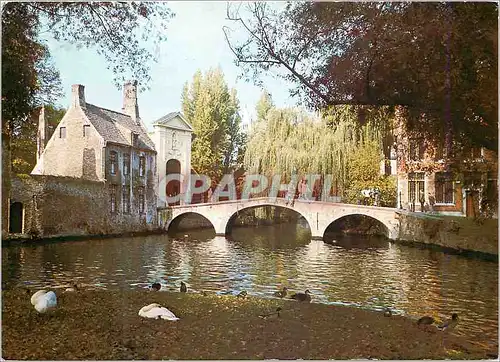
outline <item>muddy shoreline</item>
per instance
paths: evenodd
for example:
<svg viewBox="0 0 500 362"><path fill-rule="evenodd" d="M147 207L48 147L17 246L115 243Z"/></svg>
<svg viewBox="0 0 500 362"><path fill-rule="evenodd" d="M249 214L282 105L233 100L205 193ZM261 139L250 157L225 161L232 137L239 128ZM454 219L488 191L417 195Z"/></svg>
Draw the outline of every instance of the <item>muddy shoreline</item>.
<svg viewBox="0 0 500 362"><path fill-rule="evenodd" d="M340 359L487 359L498 355L498 350L485 350L448 331L442 332L433 327L425 329L417 326L415 321L402 316L385 317L383 313L348 307L296 302L292 300L248 298L171 292L87 290L67 293L58 290L58 309L51 313L39 315L30 304L30 296L21 288L2 292L2 357L6 359L26 360L63 359L67 360L84 359L146 359L150 360L167 359ZM154 302L167 306L181 319L176 322L146 319L138 316L139 308ZM277 307L283 308L279 318L275 315L264 319L258 315L275 311Z"/></svg>

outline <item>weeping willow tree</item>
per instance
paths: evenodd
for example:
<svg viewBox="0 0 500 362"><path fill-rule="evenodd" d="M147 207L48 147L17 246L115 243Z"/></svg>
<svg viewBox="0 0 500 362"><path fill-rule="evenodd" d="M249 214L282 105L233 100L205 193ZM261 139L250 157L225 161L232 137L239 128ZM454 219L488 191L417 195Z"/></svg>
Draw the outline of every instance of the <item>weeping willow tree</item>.
<svg viewBox="0 0 500 362"><path fill-rule="evenodd" d="M326 175L331 174L336 182L337 188L342 194L349 181L348 166L351 153L366 142L376 142L380 148L380 153L383 153L391 125L392 113L389 107L368 108L345 105L333 107L326 111L319 117L294 109L281 109L273 108L268 111L266 117L257 121L249 137L244 160L245 168L248 173L259 173L269 177L273 175L282 175L282 182L288 182L293 173L300 175L313 174Z"/></svg>

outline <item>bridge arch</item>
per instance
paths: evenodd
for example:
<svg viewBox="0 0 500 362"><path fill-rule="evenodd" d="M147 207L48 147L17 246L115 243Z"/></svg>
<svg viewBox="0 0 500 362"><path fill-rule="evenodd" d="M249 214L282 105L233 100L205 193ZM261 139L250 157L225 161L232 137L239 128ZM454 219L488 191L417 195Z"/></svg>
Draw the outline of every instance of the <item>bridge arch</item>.
<svg viewBox="0 0 500 362"><path fill-rule="evenodd" d="M389 228L381 221L373 216L369 216L357 213L351 213L353 214L344 215L337 218L330 223L325 230L325 234L329 231L347 231L351 230L356 227L355 231L361 234L371 234L384 235L385 237L389 237Z"/></svg>
<svg viewBox="0 0 500 362"><path fill-rule="evenodd" d="M344 213L333 218L328 224L325 229L323 233L323 238L328 228L335 224L354 216L362 216L370 219L375 221L382 226L382 230L387 238L393 238L393 225L389 221L383 218L375 216L370 213L366 212L362 212L361 210L357 210L352 212Z"/></svg>
<svg viewBox="0 0 500 362"><path fill-rule="evenodd" d="M251 205L242 208L231 214L228 218L224 229L226 235L231 233L232 225L233 227L234 223L240 212L247 211L253 209L269 206L282 209L290 210L302 217L306 220L310 231L311 229L311 222L308 217L293 207L287 205L283 205L269 202L270 203L260 203L257 205Z"/></svg>
<svg viewBox="0 0 500 362"><path fill-rule="evenodd" d="M183 231L178 229L182 221L185 221L188 217L189 228L205 228L211 227L215 232L215 227L213 222L205 215L203 213L192 211L188 211L180 214L176 216L171 220L167 224L165 229L170 236L178 232Z"/></svg>

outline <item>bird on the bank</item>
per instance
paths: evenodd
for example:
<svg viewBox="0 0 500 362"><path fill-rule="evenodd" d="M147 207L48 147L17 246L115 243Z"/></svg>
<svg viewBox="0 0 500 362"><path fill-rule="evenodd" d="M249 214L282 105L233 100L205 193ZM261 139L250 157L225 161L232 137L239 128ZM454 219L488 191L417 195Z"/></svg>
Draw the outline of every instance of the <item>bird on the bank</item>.
<svg viewBox="0 0 500 362"><path fill-rule="evenodd" d="M31 303L39 313L44 313L49 310L54 309L57 305L57 301L56 294L52 291L47 292L46 290L40 290L33 294L31 298Z"/></svg>
<svg viewBox="0 0 500 362"><path fill-rule="evenodd" d="M287 293L287 287L282 287L284 288L280 291L275 291L273 295L277 297L282 298L286 297Z"/></svg>
<svg viewBox="0 0 500 362"><path fill-rule="evenodd" d="M282 309L281 307L277 307L275 312L273 312L265 314L259 315L259 317L265 319L270 316L275 315L277 315L277 317L280 317L280 312Z"/></svg>
<svg viewBox="0 0 500 362"><path fill-rule="evenodd" d="M311 300L310 292L311 291L307 290L303 293L296 293L291 296L291 299L294 299L299 301L303 301L310 302Z"/></svg>
<svg viewBox="0 0 500 362"><path fill-rule="evenodd" d="M181 281L180 292L185 293L187 292L187 287L185 283Z"/></svg>
<svg viewBox="0 0 500 362"><path fill-rule="evenodd" d="M174 321L179 320L179 318L175 316L173 312L157 303L153 303L140 309L139 316L146 318L159 319L169 320Z"/></svg>
<svg viewBox="0 0 500 362"><path fill-rule="evenodd" d="M392 310L391 312L390 307L389 309L388 307L384 309L384 316L387 317L391 317L392 315Z"/></svg>
<svg viewBox="0 0 500 362"><path fill-rule="evenodd" d="M432 325L435 321L433 317L427 316L423 316L425 317L421 317L417 322L417 325Z"/></svg>
<svg viewBox="0 0 500 362"><path fill-rule="evenodd" d="M441 324L436 327L440 330L453 329L458 323L458 315L457 313L453 313L452 316L452 318L447 320Z"/></svg>
<svg viewBox="0 0 500 362"><path fill-rule="evenodd" d="M246 298L247 294L248 293L244 290L240 292L237 296L237 297L242 298Z"/></svg>
<svg viewBox="0 0 500 362"><path fill-rule="evenodd" d="M150 287L150 289L154 291L158 291L161 290L161 284L157 282L153 283Z"/></svg>

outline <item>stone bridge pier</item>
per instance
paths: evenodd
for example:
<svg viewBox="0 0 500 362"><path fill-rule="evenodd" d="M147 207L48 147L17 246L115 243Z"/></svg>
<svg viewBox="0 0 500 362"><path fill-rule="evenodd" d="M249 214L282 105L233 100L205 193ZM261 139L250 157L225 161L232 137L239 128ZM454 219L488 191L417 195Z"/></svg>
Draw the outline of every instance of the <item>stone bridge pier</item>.
<svg viewBox="0 0 500 362"><path fill-rule="evenodd" d="M286 205L285 199L277 198L262 198L258 198L211 203L174 206L168 209L171 213L169 218L165 223L164 228L168 230L173 221L185 214L192 213L198 214L210 221L214 228L217 235L225 235L229 233L234 218L243 210L262 206L273 206L286 208L295 211L305 218L309 225L313 239L322 239L326 230L330 224L343 217L351 215L365 215L378 221L384 225L386 230L386 236L390 239L396 240L399 235L399 223L398 216L394 208L377 207L360 205L301 200L295 200L294 206Z"/></svg>

